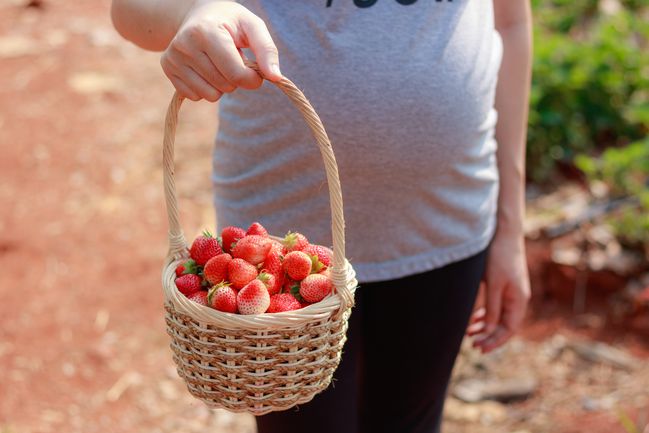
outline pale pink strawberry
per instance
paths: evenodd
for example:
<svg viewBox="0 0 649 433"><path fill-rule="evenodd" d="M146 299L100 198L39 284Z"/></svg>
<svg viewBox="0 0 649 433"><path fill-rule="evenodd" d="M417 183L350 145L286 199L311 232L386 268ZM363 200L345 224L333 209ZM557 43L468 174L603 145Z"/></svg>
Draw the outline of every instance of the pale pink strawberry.
<svg viewBox="0 0 649 433"><path fill-rule="evenodd" d="M263 262L271 247L272 242L269 238L257 235L248 235L238 241L232 251L232 256L236 258L241 258L254 265L257 265Z"/></svg>
<svg viewBox="0 0 649 433"><path fill-rule="evenodd" d="M242 288L258 276L258 272L256 266L240 258L234 258L228 264L228 276L233 288L238 290Z"/></svg>
<svg viewBox="0 0 649 433"><path fill-rule="evenodd" d="M263 282L267 289L270 295L273 295L279 293L281 288L281 283L278 278L274 275L266 272L261 272L257 278Z"/></svg>
<svg viewBox="0 0 649 433"><path fill-rule="evenodd" d="M190 249L190 257L195 260L197 265L204 266L209 259L217 255L222 253L218 240L211 235L209 231L205 231L203 234L195 239Z"/></svg>
<svg viewBox="0 0 649 433"><path fill-rule="evenodd" d="M237 313L237 292L227 283L219 283L209 290L207 300L210 307L223 312L233 313Z"/></svg>
<svg viewBox="0 0 649 433"><path fill-rule="evenodd" d="M245 315L264 313L268 308L270 304L270 296L266 287L260 280L254 279L239 291L237 295L238 312Z"/></svg>
<svg viewBox="0 0 649 433"><path fill-rule="evenodd" d="M207 306L208 306L208 303L207 298L208 292L204 290L199 290L188 297L188 299L202 305Z"/></svg>
<svg viewBox="0 0 649 433"><path fill-rule="evenodd" d="M201 289L202 278L197 275L193 274L184 274L174 280L179 291L186 296L189 296Z"/></svg>
<svg viewBox="0 0 649 433"><path fill-rule="evenodd" d="M333 286L331 280L325 276L320 274L311 274L304 279L300 284L300 294L305 301L312 303L319 302L331 293Z"/></svg>
<svg viewBox="0 0 649 433"><path fill-rule="evenodd" d="M288 293L281 293L270 296L270 304L268 308L267 313L275 313L296 310L302 308L301 304L292 294Z"/></svg>
<svg viewBox="0 0 649 433"><path fill-rule="evenodd" d="M284 252L287 253L293 251L300 251L308 245L309 245L308 239L303 235L299 233L295 232L288 232L283 240Z"/></svg>
<svg viewBox="0 0 649 433"><path fill-rule="evenodd" d="M232 244L237 242L247 234L242 228L234 226L228 226L223 229L221 233L222 245L223 251L227 253L231 253Z"/></svg>
<svg viewBox="0 0 649 433"><path fill-rule="evenodd" d="M305 248L301 250L310 256L316 255L318 259L324 266L329 267L331 264L331 259L333 255L332 251L330 249L320 245L309 244Z"/></svg>
<svg viewBox="0 0 649 433"><path fill-rule="evenodd" d="M224 253L210 259L206 264L203 270L203 276L212 286L228 279L228 266L232 258L230 254Z"/></svg>
<svg viewBox="0 0 649 433"><path fill-rule="evenodd" d="M246 232L246 235L257 235L265 237L268 237L269 235L267 231L261 224L257 222L253 222Z"/></svg>
<svg viewBox="0 0 649 433"><path fill-rule="evenodd" d="M284 269L288 276L294 280L300 281L311 273L312 265L312 260L308 255L301 251L292 251L285 256L282 263Z"/></svg>

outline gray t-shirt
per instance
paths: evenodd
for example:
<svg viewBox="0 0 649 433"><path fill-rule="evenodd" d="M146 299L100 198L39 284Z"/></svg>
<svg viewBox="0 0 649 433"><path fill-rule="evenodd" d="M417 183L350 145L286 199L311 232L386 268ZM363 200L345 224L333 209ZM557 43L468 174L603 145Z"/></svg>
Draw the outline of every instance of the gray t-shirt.
<svg viewBox="0 0 649 433"><path fill-rule="evenodd" d="M487 246L494 232L498 187L494 133L497 116L493 106L502 50L500 38L494 28L492 2L488 0L321 0L285 1L245 0L240 2L265 21L280 52L281 71L301 88L321 117L330 137L339 166L345 210L347 255L361 282L382 281L430 270L475 254ZM220 123L214 154L215 203L219 228L229 225L245 226L258 219L271 233L282 234L289 230L302 232L314 243L331 245L331 222L324 170L315 142L299 113L276 87L268 83L253 91L239 90L224 97L220 104Z"/></svg>

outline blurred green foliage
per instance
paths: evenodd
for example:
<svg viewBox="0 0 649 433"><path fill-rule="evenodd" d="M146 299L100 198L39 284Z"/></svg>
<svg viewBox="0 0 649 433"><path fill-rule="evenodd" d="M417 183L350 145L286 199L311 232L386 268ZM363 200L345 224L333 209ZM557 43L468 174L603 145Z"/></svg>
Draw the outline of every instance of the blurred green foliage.
<svg viewBox="0 0 649 433"><path fill-rule="evenodd" d="M625 206L608 216L607 221L612 227L619 240L628 246L639 248L649 252L649 137L622 148L607 148L600 157L577 155L575 159L576 166L585 173L591 182L601 181L607 185L612 197L635 197L638 201Z"/></svg>
<svg viewBox="0 0 649 433"><path fill-rule="evenodd" d="M601 0L533 0L535 41L527 156L527 172L533 181L544 183L550 179L558 161L571 161L575 154L609 146L619 146L646 137L649 123L649 2L645 0L612 1L613 6L622 6L616 11L602 12Z"/></svg>

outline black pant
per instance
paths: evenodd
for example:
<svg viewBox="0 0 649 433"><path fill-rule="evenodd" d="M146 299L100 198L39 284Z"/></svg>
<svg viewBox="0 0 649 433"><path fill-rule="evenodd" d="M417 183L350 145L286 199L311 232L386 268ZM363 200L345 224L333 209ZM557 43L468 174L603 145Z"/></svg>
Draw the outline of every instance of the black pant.
<svg viewBox="0 0 649 433"><path fill-rule="evenodd" d="M361 284L356 293L356 304L351 315L347 341L339 368L334 375L333 385L301 407L257 417L258 433L439 433L443 406L450 375L471 313L485 265L486 251L472 257L432 271L391 281Z"/></svg>

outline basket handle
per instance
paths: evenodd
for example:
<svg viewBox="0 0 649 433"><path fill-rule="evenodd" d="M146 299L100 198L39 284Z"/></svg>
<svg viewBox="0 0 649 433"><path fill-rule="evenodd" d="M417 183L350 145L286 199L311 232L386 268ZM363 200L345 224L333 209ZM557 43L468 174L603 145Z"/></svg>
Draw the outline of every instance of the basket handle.
<svg viewBox="0 0 649 433"><path fill-rule="evenodd" d="M341 189L337 165L331 144L320 118L302 92L285 76L279 82L271 82L281 89L301 113L316 139L324 163L328 185L332 220L333 260L333 265L331 269L331 278L343 303L341 312L353 305L353 296L347 286L348 282L347 266L345 258L345 243L343 206ZM168 236L169 245L168 258L178 258L186 250L187 244L180 223L177 196L175 184L174 147L179 110L184 98L175 92L170 103L166 114L163 144L163 173L165 197L169 227ZM260 69L256 63L246 60L245 64L261 75Z"/></svg>

